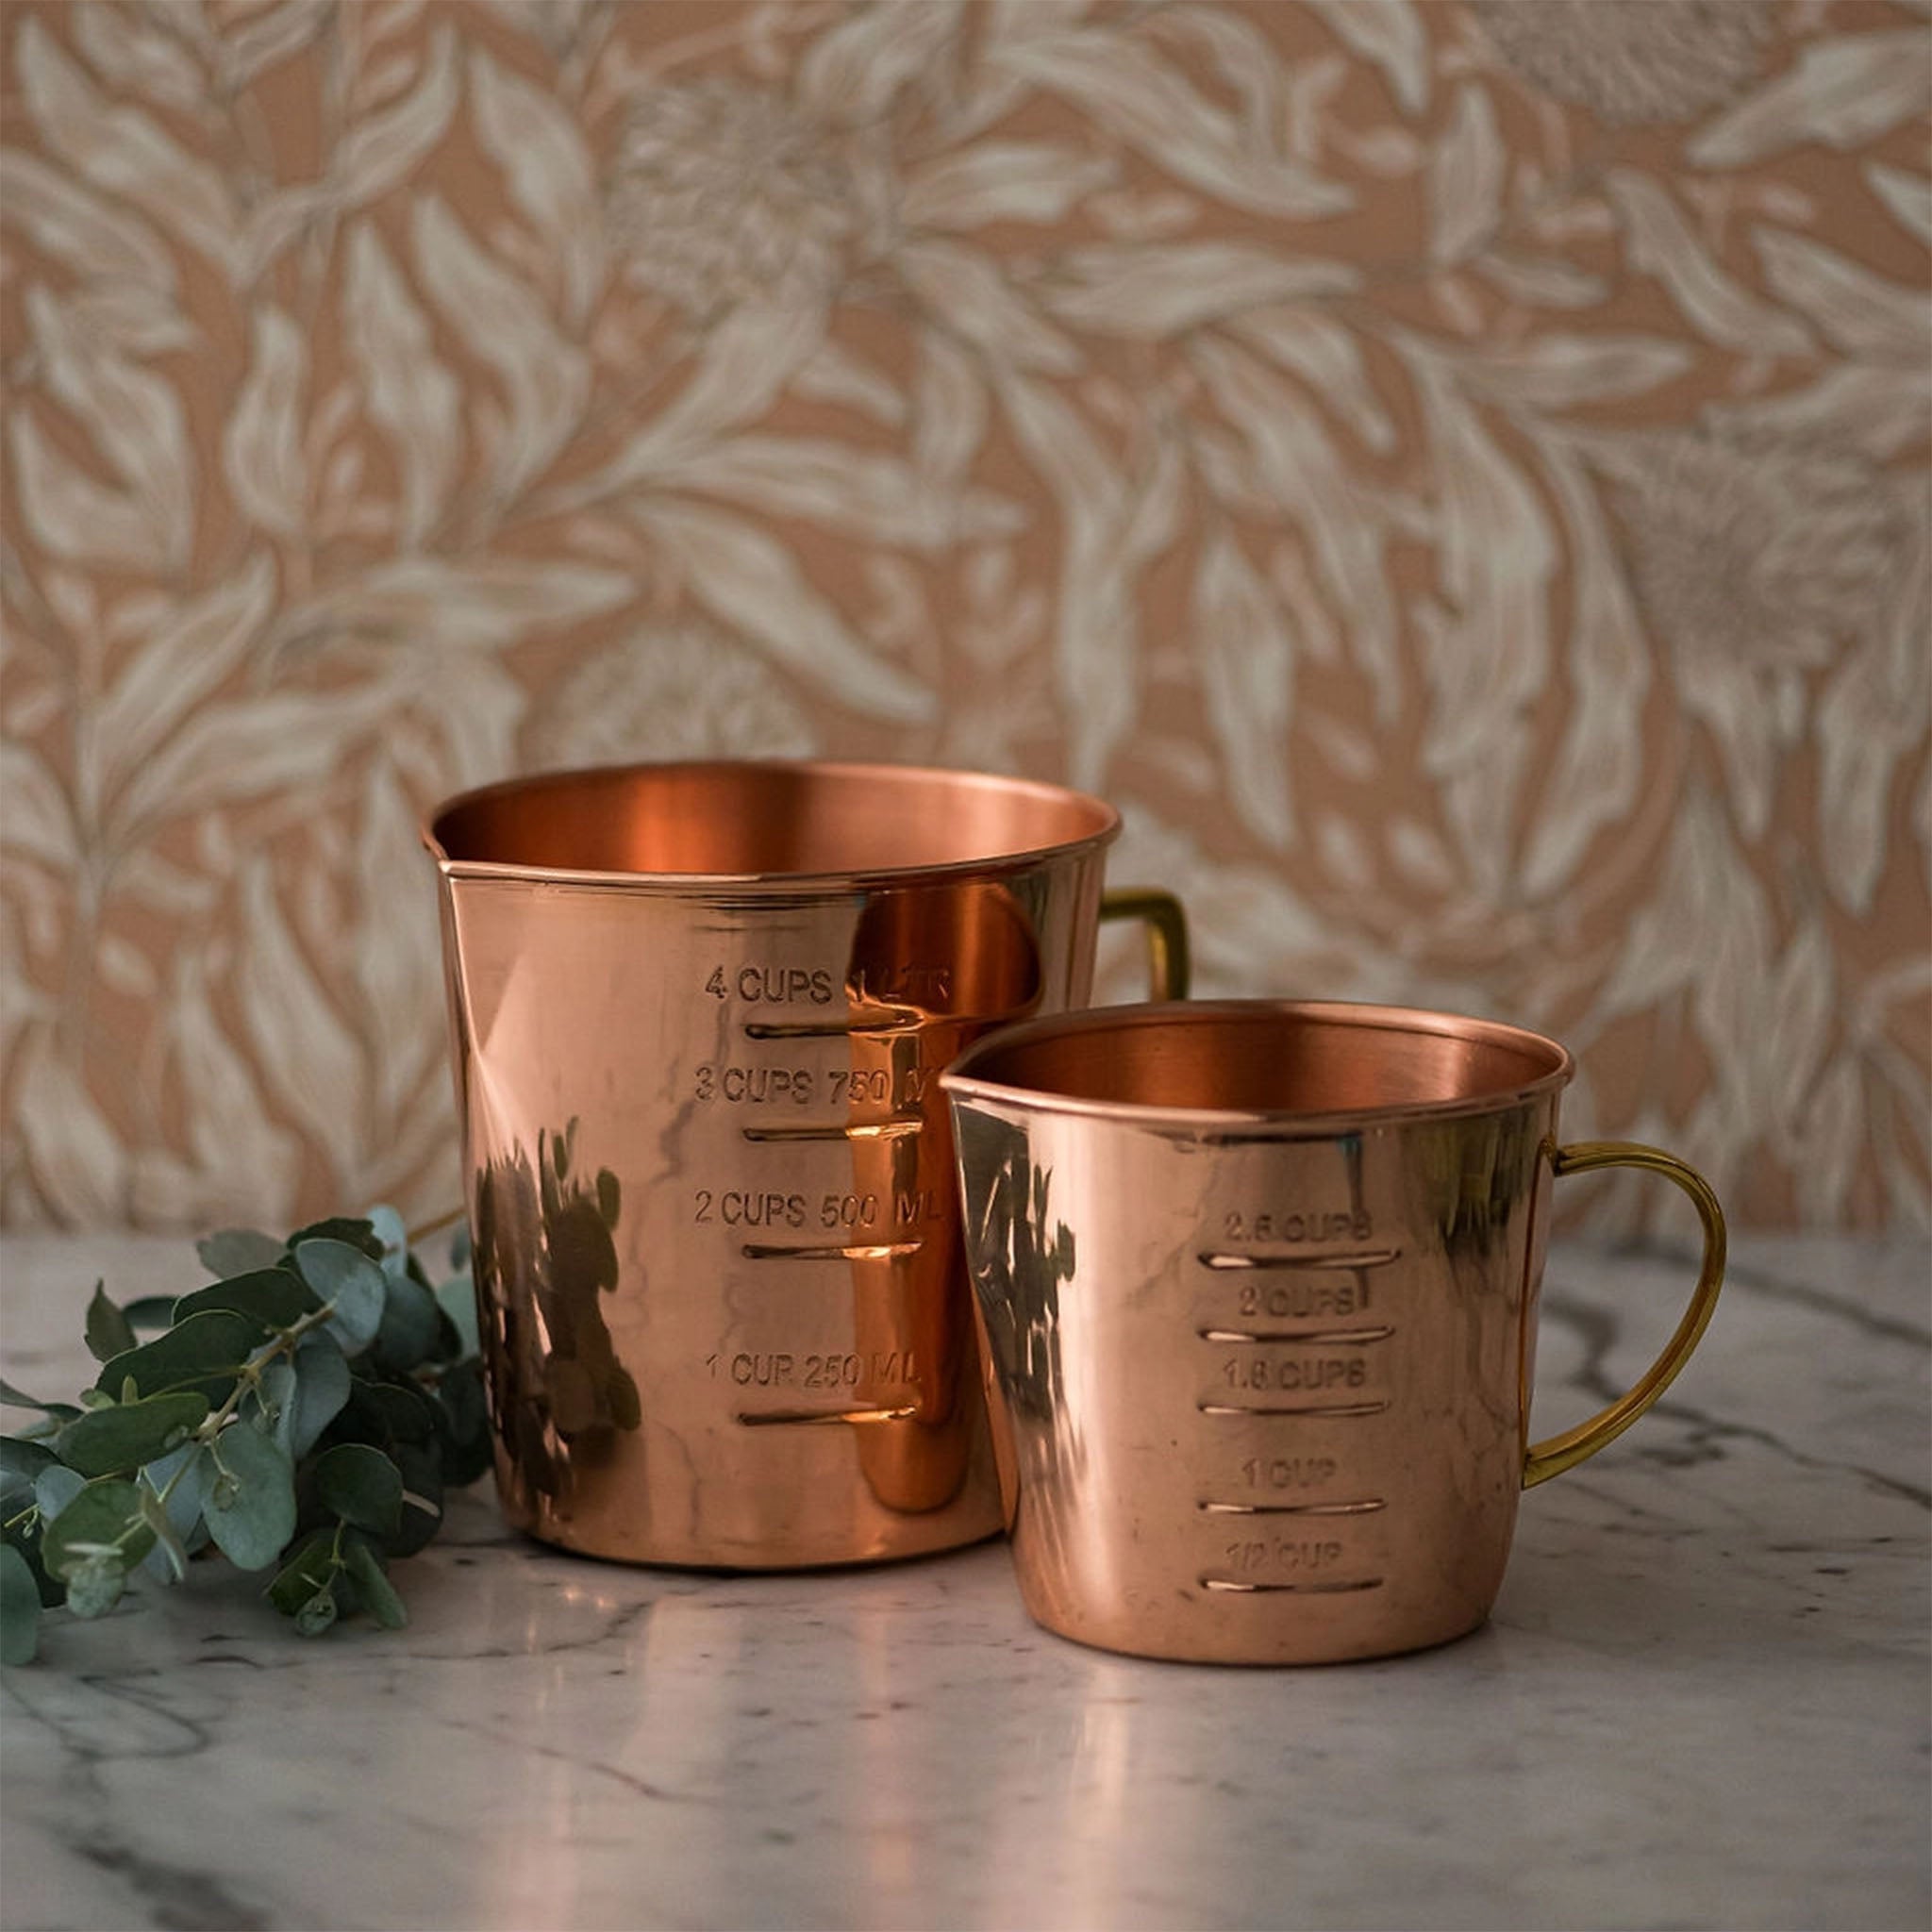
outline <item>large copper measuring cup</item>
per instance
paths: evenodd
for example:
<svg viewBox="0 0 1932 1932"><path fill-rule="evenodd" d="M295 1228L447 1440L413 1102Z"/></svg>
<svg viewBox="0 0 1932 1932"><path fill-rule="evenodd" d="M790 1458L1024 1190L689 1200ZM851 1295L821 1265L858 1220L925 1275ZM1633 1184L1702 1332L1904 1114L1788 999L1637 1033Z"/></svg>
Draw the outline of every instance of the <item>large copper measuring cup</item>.
<svg viewBox="0 0 1932 1932"><path fill-rule="evenodd" d="M1344 1660L1414 1648L1462 1635L1487 1617L1503 1577L1520 1492L1594 1454L1653 1404L1690 1354L1711 1314L1724 1273L1724 1220L1707 1184L1673 1156L1633 1143L1557 1143L1557 1104L1573 1062L1557 1043L1509 1025L1406 1009L1255 1001L1110 1009L1025 1024L973 1048L944 1078L955 1107L968 1250L988 1341L994 1434L1022 1594L1036 1619L1057 1632L1105 1647L1166 1657L1252 1663ZM1690 1194L1704 1223L1704 1262L1687 1311L1659 1358L1629 1392L1587 1423L1535 1446L1526 1442L1538 1295L1555 1178L1617 1163L1660 1172Z"/></svg>
<svg viewBox="0 0 1932 1932"><path fill-rule="evenodd" d="M437 860L480 1312L502 1503L511 1522L552 1542L604 1557L687 1565L770 1568L871 1560L943 1549L991 1534L1000 1525L958 1233L951 1139L937 1073L984 1027L1084 1002L1091 983L1105 849L1120 827L1113 808L1081 793L1016 779L890 766L709 762L541 775L469 793L441 807L425 835ZM1168 995L1185 992L1185 931L1174 901L1155 892L1124 895L1121 909L1150 921L1156 978Z"/></svg>

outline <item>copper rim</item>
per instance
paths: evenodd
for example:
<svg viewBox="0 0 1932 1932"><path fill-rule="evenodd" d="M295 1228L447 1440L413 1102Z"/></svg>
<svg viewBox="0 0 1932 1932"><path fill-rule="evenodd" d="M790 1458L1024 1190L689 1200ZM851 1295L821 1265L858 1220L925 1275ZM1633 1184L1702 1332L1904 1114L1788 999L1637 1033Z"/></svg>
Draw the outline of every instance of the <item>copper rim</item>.
<svg viewBox="0 0 1932 1932"><path fill-rule="evenodd" d="M433 807L421 826L421 837L443 874L452 878L498 879L603 889L702 894L723 887L737 891L846 890L917 880L940 880L1020 870L1048 858L1098 850L1116 840L1123 826L1117 808L1091 794L1042 780L912 763L789 759L653 761L560 769L504 780L448 797ZM455 855L449 849L453 820L480 807L508 803L536 807L582 787L659 777L710 780L724 788L787 777L876 788L910 787L945 796L956 812L970 815L973 803L993 797L1088 819L1092 827L1073 837L1022 844L998 843L984 853L917 862L841 869L675 871L572 866Z"/></svg>
<svg viewBox="0 0 1932 1932"><path fill-rule="evenodd" d="M1364 1003L1238 999L1103 1007L1074 1014L1050 1016L1000 1029L975 1043L941 1075L941 1086L955 1098L1044 1112L1187 1130L1265 1129L1287 1139L1333 1135L1339 1129L1481 1114L1525 1102L1566 1086L1574 1072L1574 1058L1560 1042L1507 1023L1425 1009ZM1386 1034L1420 1034L1474 1041L1548 1059L1549 1070L1529 1080L1441 1099L1316 1111L1281 1108L1186 1107L1105 1098L1024 1085L1003 1075L1003 1061L1031 1045L1080 1036L1261 1020L1304 1021Z"/></svg>

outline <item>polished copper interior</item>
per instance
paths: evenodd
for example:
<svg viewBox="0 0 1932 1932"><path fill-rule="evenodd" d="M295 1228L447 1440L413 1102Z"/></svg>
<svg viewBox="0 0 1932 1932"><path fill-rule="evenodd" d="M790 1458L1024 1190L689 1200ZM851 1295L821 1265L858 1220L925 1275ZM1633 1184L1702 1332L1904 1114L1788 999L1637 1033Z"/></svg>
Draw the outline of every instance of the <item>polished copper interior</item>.
<svg viewBox="0 0 1932 1932"><path fill-rule="evenodd" d="M1024 1097L1191 1111L1326 1115L1485 1103L1568 1078L1572 1059L1556 1041L1497 1023L1394 1008L1257 1001L1109 1008L1012 1029L969 1053L954 1071L976 1088L1012 1090Z"/></svg>
<svg viewBox="0 0 1932 1932"><path fill-rule="evenodd" d="M438 856L456 863L561 872L675 875L858 875L974 864L1108 839L1118 827L1118 814L1097 799L1055 786L985 774L891 765L718 762L649 765L545 774L466 794L441 809L429 830Z"/></svg>

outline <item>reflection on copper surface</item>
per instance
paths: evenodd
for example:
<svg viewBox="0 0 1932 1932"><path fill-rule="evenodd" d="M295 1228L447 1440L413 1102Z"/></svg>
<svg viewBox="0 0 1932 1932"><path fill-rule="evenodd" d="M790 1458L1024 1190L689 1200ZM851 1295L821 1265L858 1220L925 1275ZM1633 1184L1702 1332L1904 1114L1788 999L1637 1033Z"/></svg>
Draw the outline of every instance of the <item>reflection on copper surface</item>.
<svg viewBox="0 0 1932 1932"><path fill-rule="evenodd" d="M479 1297L480 1328L501 1482L556 1497L583 1472L608 1459L611 1433L638 1429L641 1413L637 1384L617 1358L600 1304L617 1290L619 1270L613 1233L621 1212L620 1186L609 1170L574 1171L578 1124L573 1120L561 1135L539 1128L534 1161L521 1150L487 1165L477 1178L474 1265Z"/></svg>
<svg viewBox="0 0 1932 1932"><path fill-rule="evenodd" d="M959 1254L950 1126L936 1073L988 1024L1083 1001L1090 984L1104 852L1118 820L1100 801L1026 781L893 767L729 764L642 767L528 779L452 801L427 835L441 873L448 975L505 1510L518 1524L571 1548L640 1560L744 1568L859 1561L954 1546L998 1527L997 1491L972 1350L972 1301Z"/></svg>
<svg viewBox="0 0 1932 1932"><path fill-rule="evenodd" d="M943 1078L955 1109L968 1253L987 1351L995 1449L1021 1587L1030 1611L1052 1630L1111 1649L1217 1662L1307 1662L1386 1655L1461 1636L1485 1619L1502 1579L1521 1489L1595 1452L1656 1399L1703 1333L1723 1274L1723 1221L1706 1185L1669 1155L1616 1143L1561 1150L1554 1136L1570 1057L1551 1041L1491 1023L1364 1007L1233 1002L1122 1008L1024 1024L970 1050ZM1554 1442L1527 1447L1528 1380L1549 1188L1567 1168L1614 1162L1664 1172L1697 1201L1707 1229L1705 1267L1676 1336L1630 1395Z"/></svg>

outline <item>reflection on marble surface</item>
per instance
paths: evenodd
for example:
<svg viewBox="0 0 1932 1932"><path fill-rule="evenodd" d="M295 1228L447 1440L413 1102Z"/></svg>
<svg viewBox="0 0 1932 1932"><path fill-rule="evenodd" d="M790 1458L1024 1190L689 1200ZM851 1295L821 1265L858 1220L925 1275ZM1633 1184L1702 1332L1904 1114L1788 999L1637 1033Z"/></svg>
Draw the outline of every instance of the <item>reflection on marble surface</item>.
<svg viewBox="0 0 1932 1932"><path fill-rule="evenodd" d="M870 1572L731 1578L616 1568L558 1555L502 1530L485 1491L458 1500L446 1537L397 1573L414 1621L397 1635L352 1628L306 1643L257 1601L254 1582L198 1572L181 1591L142 1590L101 1624L50 1624L42 1663L6 1674L0 1920L8 1928L661 1927L1924 1926L1927 1914L1927 1253L1923 1244L1745 1239L1709 1341L1655 1414L1591 1464L1525 1497L1511 1570L1491 1625L1457 1645L1386 1663L1260 1673L1138 1662L1065 1644L1026 1623L1000 1545ZM1685 1261L1570 1249L1553 1257L1546 1290L1538 1433L1564 1425L1629 1381L1676 1317ZM79 1311L98 1272L122 1296L190 1285L193 1258L171 1241L11 1239L0 1247L5 1374L34 1389L78 1380Z"/></svg>

